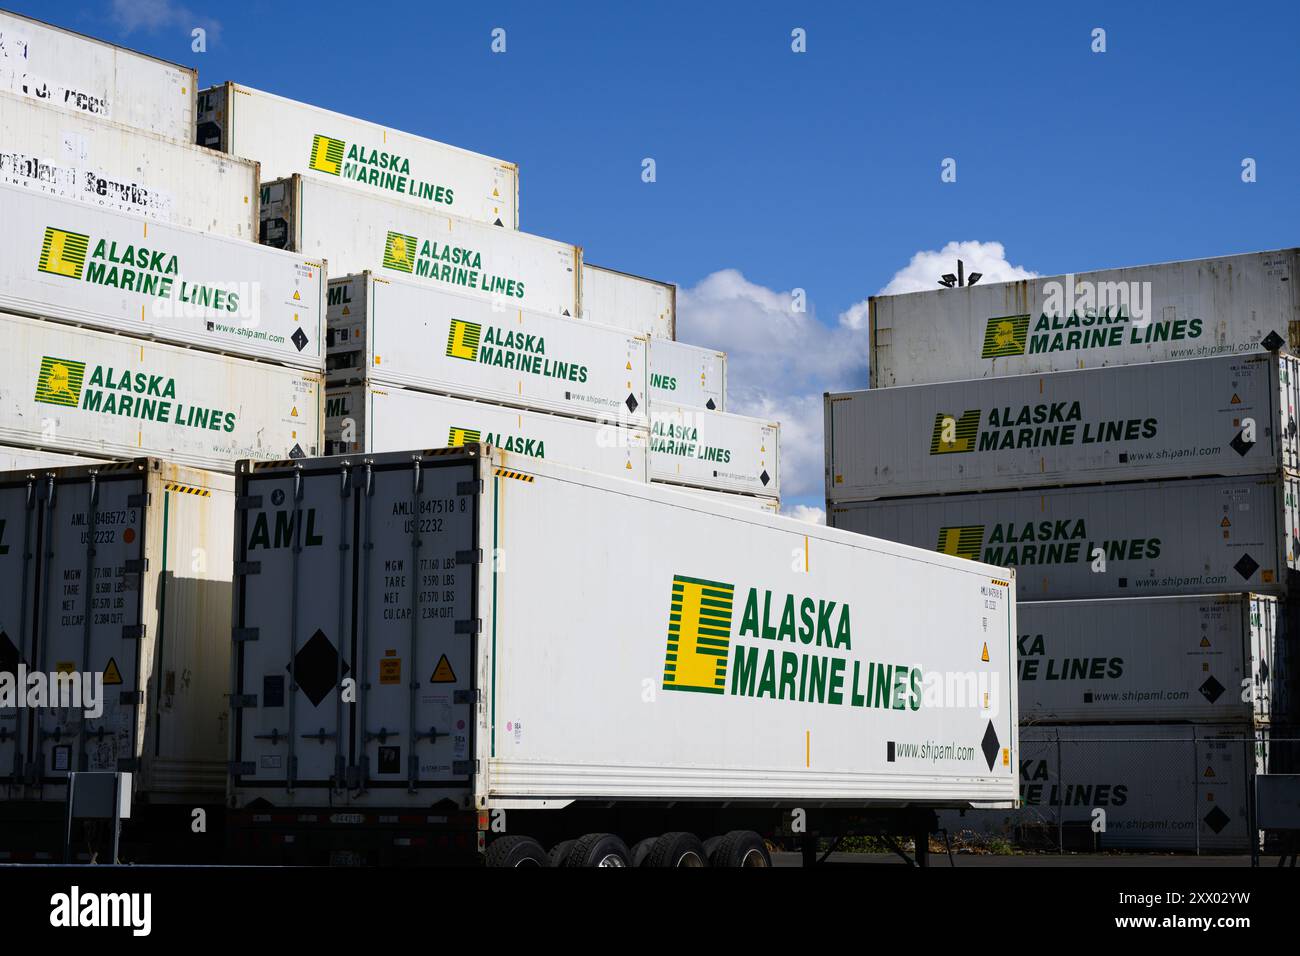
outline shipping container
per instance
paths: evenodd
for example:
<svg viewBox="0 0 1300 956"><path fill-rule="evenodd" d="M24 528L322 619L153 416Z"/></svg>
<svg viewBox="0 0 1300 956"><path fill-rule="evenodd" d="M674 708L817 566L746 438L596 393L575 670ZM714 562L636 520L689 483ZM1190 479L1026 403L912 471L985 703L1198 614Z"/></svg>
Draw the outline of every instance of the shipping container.
<svg viewBox="0 0 1300 956"><path fill-rule="evenodd" d="M1299 249L1281 250L954 288L869 299L871 388L921 384L1226 355L1258 354L1285 346L1300 347Z"/></svg>
<svg viewBox="0 0 1300 956"><path fill-rule="evenodd" d="M65 111L89 115L184 142L191 142L195 125L197 71L7 11L0 11L0 89L41 101Z"/></svg>
<svg viewBox="0 0 1300 956"><path fill-rule="evenodd" d="M297 458L319 454L323 380L320 373L239 359L86 329L0 313L0 332L8 346L0 352L0 442L41 446L53 445L99 457L164 456L176 463L229 472L239 458Z"/></svg>
<svg viewBox="0 0 1300 956"><path fill-rule="evenodd" d="M753 511L708 514L690 495L475 447L239 467L237 483L231 806L298 828L304 814L268 814L268 808L328 808L360 823L386 808L442 806L471 813L509 807L512 834L533 836L548 817L588 830L606 830L610 809L647 807L665 831L687 830L679 817L706 810L719 833L735 828L727 816L747 810L776 823L793 807L806 807L814 826L821 807L958 806L1015 799L1018 760L1014 694L990 701L931 692L953 670L1008 687L1015 667L1015 588L1004 569L958 561ZM608 854L627 866L626 846Z"/></svg>
<svg viewBox="0 0 1300 956"><path fill-rule="evenodd" d="M0 707L0 782L0 802L65 802L68 770L132 771L137 811L153 803L220 803L224 790L233 540L233 478L150 459L0 475L0 529L8 546L0 548L0 648L7 672L23 665L30 674L70 673L91 686L102 681L98 695L87 688L71 707ZM180 827L172 839L186 840Z"/></svg>
<svg viewBox="0 0 1300 956"><path fill-rule="evenodd" d="M688 408L655 400L651 405L650 472L652 479L670 483L779 498L779 423L727 413Z"/></svg>
<svg viewBox="0 0 1300 956"><path fill-rule="evenodd" d="M992 838L1035 848L1055 848L1064 842L1067 849L1247 853L1252 842L1251 795L1258 764L1256 739L1248 727L1228 725L1119 725L1022 728L1020 769L1022 806L1016 810L990 810L940 813L940 823L956 836L980 843Z"/></svg>
<svg viewBox="0 0 1300 956"><path fill-rule="evenodd" d="M457 447L482 442L523 458L549 461L637 481L646 481L648 462L648 434L645 429L628 428L393 387L358 384L326 388L325 454L354 454L399 451L413 444L434 448Z"/></svg>
<svg viewBox="0 0 1300 956"><path fill-rule="evenodd" d="M726 353L653 336L649 341L650 393L654 401L665 401L673 404L726 412Z"/></svg>
<svg viewBox="0 0 1300 956"><path fill-rule="evenodd" d="M53 467L92 464L103 464L104 460L65 452L6 445L0 445L0 472L30 469L40 469Z"/></svg>
<svg viewBox="0 0 1300 956"><path fill-rule="evenodd" d="M627 329L636 333L669 340L676 339L676 285L583 263L582 272L582 318L602 324Z"/></svg>
<svg viewBox="0 0 1300 956"><path fill-rule="evenodd" d="M647 422L647 338L570 318L514 308L504 309L486 299L408 281L393 280L364 273L329 281L327 370L330 382L367 381L377 385L395 385L598 420L609 420L644 429Z"/></svg>
<svg viewBox="0 0 1300 956"><path fill-rule="evenodd" d="M268 181L299 174L378 196L513 230L518 228L518 167L514 164L360 119L228 82L199 92L197 142L202 146L259 162Z"/></svg>
<svg viewBox="0 0 1300 956"><path fill-rule="evenodd" d="M663 488L698 497L704 500L721 504L763 511L774 514L780 514L780 502L778 498L766 497L723 491L719 491L660 482L656 481L655 484Z"/></svg>
<svg viewBox="0 0 1300 956"><path fill-rule="evenodd" d="M86 115L78 115L0 90L0 182L152 220L251 241L257 239L259 183L257 164Z"/></svg>
<svg viewBox="0 0 1300 956"><path fill-rule="evenodd" d="M946 553L1019 568L1021 600L1205 594L1239 590L1283 595L1296 562L1300 524L1296 504L1300 479L1290 476L1200 479L890 500L829 506L828 521L832 526Z"/></svg>
<svg viewBox="0 0 1300 956"><path fill-rule="evenodd" d="M1272 595L1222 594L1199 597L1128 598L1104 600L1021 602L1018 611L1019 709L1022 723L1148 723L1189 721L1267 725L1272 705L1273 676L1288 641L1285 607Z"/></svg>
<svg viewBox="0 0 1300 956"><path fill-rule="evenodd" d="M579 314L582 253L580 247L511 230L502 229L325 182L296 176L265 183L262 188L260 239L265 244L328 260L333 275L342 276L370 270L385 278L409 279L443 289L466 292L500 302L502 306L573 317Z"/></svg>
<svg viewBox="0 0 1300 956"><path fill-rule="evenodd" d="M1300 360L1282 355L1226 357L830 394L825 399L826 496L834 502L1099 482L1255 474L1300 468L1300 444L1296 426L1297 390L1300 386Z"/></svg>
<svg viewBox="0 0 1300 956"><path fill-rule="evenodd" d="M8 225L0 237L0 256L9 264L0 291L0 309L114 330L236 355L269 359L318 370L323 368L326 278L323 262L248 242L147 220L80 202L40 194L25 188L0 185L0 217Z"/></svg>

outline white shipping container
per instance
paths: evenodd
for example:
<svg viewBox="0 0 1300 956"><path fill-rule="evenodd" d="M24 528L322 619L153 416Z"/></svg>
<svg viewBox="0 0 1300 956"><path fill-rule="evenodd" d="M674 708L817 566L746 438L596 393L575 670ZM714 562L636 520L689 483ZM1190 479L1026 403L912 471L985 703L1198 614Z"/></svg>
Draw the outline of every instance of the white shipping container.
<svg viewBox="0 0 1300 956"><path fill-rule="evenodd" d="M779 498L779 423L727 413L688 408L657 401L651 404L650 471L652 479L670 483Z"/></svg>
<svg viewBox="0 0 1300 956"><path fill-rule="evenodd" d="M633 429L393 387L362 384L329 387L326 393L325 454L394 452L413 445L430 448L457 447L481 442L526 459L544 460L642 482L647 479L648 435L644 429Z"/></svg>
<svg viewBox="0 0 1300 956"><path fill-rule="evenodd" d="M721 504L767 512L773 514L780 514L780 502L778 498L765 497L670 484L656 481L655 484L663 488L690 495L705 500Z"/></svg>
<svg viewBox="0 0 1300 956"><path fill-rule="evenodd" d="M477 447L276 465L240 465L237 487L232 806L426 807L436 798L485 812L499 806L565 807L572 801L843 801L858 805L1001 803L1015 798L1018 760L1014 695L987 710L977 698L945 706L922 693L935 677L954 670L1008 688L1014 670L1015 588L1002 569L952 560L774 516L735 509L713 516L682 494ZM344 705L341 679L355 674L356 700ZM646 675L654 675L656 703L645 703ZM287 548L299 528L304 547Z"/></svg>
<svg viewBox="0 0 1300 956"><path fill-rule="evenodd" d="M24 445L50 445L104 457L163 456L174 462L228 472L239 458L298 458L319 453L323 382L321 374L267 363L254 362L51 322L0 314L0 333L8 346L0 352L0 441Z"/></svg>
<svg viewBox="0 0 1300 956"><path fill-rule="evenodd" d="M1284 608L1274 596L1245 594L1220 594L1201 597L1023 602L1018 607L1019 708L1024 723L1148 723L1186 721L1217 723L1267 724L1271 714L1273 681L1287 641Z"/></svg>
<svg viewBox="0 0 1300 956"><path fill-rule="evenodd" d="M220 802L225 776L234 502L232 478L147 458L130 462L0 474L0 527L8 546L0 549L0 669L15 672L20 660L30 673L102 674L102 715L88 714L82 709L0 707L1 801L65 802L68 770L132 771L135 791L148 797L133 815L148 811L148 803Z"/></svg>
<svg viewBox="0 0 1300 956"><path fill-rule="evenodd" d="M153 220L246 240L257 237L259 184L257 164L82 114L72 114L37 101L0 91L0 182Z"/></svg>
<svg viewBox="0 0 1300 956"><path fill-rule="evenodd" d="M582 318L662 339L672 340L676 338L676 285L583 263L582 272Z"/></svg>
<svg viewBox="0 0 1300 956"><path fill-rule="evenodd" d="M1258 763L1250 728L1226 725L1123 725L1111 727L1073 726L1054 728L1021 728L1021 809L940 813L940 824L954 834L969 832L980 838L992 837L1039 846L1055 846L1062 823L1070 840L1087 839L1100 850L1248 852L1250 845L1250 793ZM1105 824L1102 832L1092 830L1097 820Z"/></svg>
<svg viewBox="0 0 1300 956"><path fill-rule="evenodd" d="M86 114L188 143L194 135L197 71L6 11L0 11L0 89L44 102L68 112Z"/></svg>
<svg viewBox="0 0 1300 956"><path fill-rule="evenodd" d="M1022 600L1222 593L1232 589L1284 594L1289 572L1295 570L1300 524L1296 503L1300 479L1290 476L1264 476L1200 479L875 501L829 506L827 519L832 526L941 552L1018 567Z"/></svg>
<svg viewBox="0 0 1300 956"><path fill-rule="evenodd" d="M620 330L517 308L504 309L486 299L411 282L392 280L365 273L329 281L327 370L331 381L366 380L599 420L609 420L644 429L647 421L647 339Z"/></svg>
<svg viewBox="0 0 1300 956"><path fill-rule="evenodd" d="M139 219L127 214L9 186L0 186L0 216L7 226L0 238L0 255L9 265L0 292L0 309L120 331L237 355L264 358L315 369L323 368L326 282L324 263L244 241Z"/></svg>
<svg viewBox="0 0 1300 956"><path fill-rule="evenodd" d="M31 469L91 464L102 464L105 460L44 449L25 448L16 446L0 445L0 472Z"/></svg>
<svg viewBox="0 0 1300 956"><path fill-rule="evenodd" d="M877 388L1048 372L1106 365L1125 365L1224 355L1258 354L1285 345L1300 346L1293 324L1300 320L1300 249L1285 250L1185 261L871 298L869 304L871 346L870 385Z"/></svg>
<svg viewBox="0 0 1300 956"><path fill-rule="evenodd" d="M466 292L498 301L505 307L518 307L555 315L577 316L579 311L582 252L579 247L512 230L506 230L357 191L331 183L295 176L263 184L260 239L266 244L326 259L334 275L342 276L370 270L385 278L410 279L444 289Z"/></svg>
<svg viewBox="0 0 1300 956"><path fill-rule="evenodd" d="M1259 355L1183 361L830 394L825 400L826 495L835 502L1067 484L1249 474L1300 468L1300 442L1295 428L1300 361L1290 356Z"/></svg>
<svg viewBox="0 0 1300 956"><path fill-rule="evenodd" d="M198 96L198 144L261 163L266 180L300 174L374 195L509 229L518 229L518 167L514 164L360 119L228 82L201 91Z"/></svg>
<svg viewBox="0 0 1300 956"><path fill-rule="evenodd" d="M653 400L725 412L727 353L652 336L649 340L650 392Z"/></svg>

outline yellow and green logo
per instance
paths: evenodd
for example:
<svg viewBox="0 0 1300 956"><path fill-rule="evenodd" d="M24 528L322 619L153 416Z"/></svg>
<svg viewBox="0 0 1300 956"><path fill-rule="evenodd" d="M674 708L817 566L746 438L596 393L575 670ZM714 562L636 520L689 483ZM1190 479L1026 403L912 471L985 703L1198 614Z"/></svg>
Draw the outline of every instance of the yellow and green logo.
<svg viewBox="0 0 1300 956"><path fill-rule="evenodd" d="M449 333L446 351L447 356L473 362L477 361L479 345L482 332L482 325L475 323L453 319L450 323Z"/></svg>
<svg viewBox="0 0 1300 956"><path fill-rule="evenodd" d="M673 578L663 682L663 689L718 694L724 694L733 615L734 585L678 575Z"/></svg>
<svg viewBox="0 0 1300 956"><path fill-rule="evenodd" d="M481 439L481 430L469 429L453 425L449 427L448 447L461 447L472 444L478 444Z"/></svg>
<svg viewBox="0 0 1300 956"><path fill-rule="evenodd" d="M85 375L85 362L69 360L46 356L42 358L35 390L35 402L58 405L75 408L79 406L83 382Z"/></svg>
<svg viewBox="0 0 1300 956"><path fill-rule="evenodd" d="M383 263L385 267L412 274L417 251L417 242L414 236L388 231L384 252Z"/></svg>
<svg viewBox="0 0 1300 956"><path fill-rule="evenodd" d="M984 542L984 526L961 526L943 527L939 529L938 542L936 548L938 552L971 560L980 560L980 551Z"/></svg>
<svg viewBox="0 0 1300 956"><path fill-rule="evenodd" d="M930 454L964 453L974 451L975 447L981 413L979 409L970 409L957 418L942 412L936 414L930 447Z"/></svg>
<svg viewBox="0 0 1300 956"><path fill-rule="evenodd" d="M1025 354L1027 336L1031 317L1027 314L992 318L988 319L981 357L987 359Z"/></svg>
<svg viewBox="0 0 1300 956"><path fill-rule="evenodd" d="M45 230L38 267L39 271L76 279L81 279L88 251L89 236L47 226Z"/></svg>
<svg viewBox="0 0 1300 956"><path fill-rule="evenodd" d="M344 141L317 134L313 139L308 166L312 169L336 176L340 175L346 146Z"/></svg>

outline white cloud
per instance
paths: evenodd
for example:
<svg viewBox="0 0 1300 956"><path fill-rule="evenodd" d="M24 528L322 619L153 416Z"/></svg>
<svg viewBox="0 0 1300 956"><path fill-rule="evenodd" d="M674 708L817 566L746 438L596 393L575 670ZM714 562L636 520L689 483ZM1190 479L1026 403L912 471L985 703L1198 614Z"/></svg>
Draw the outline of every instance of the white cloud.
<svg viewBox="0 0 1300 956"><path fill-rule="evenodd" d="M209 43L216 40L221 28L220 22L213 18L198 14L186 7L167 0L113 0L111 17L121 28L124 34L130 34L138 30L149 32L176 30L184 33L187 37L196 26L207 30Z"/></svg>
<svg viewBox="0 0 1300 956"><path fill-rule="evenodd" d="M924 250L916 253L906 267L900 269L878 295L892 295L939 289L939 278L944 274L956 272L956 259L963 260L966 274L977 272L982 274L981 283L1003 282L1036 277L1037 273L1008 263L1002 242L965 241L947 243L940 251Z"/></svg>
<svg viewBox="0 0 1300 956"><path fill-rule="evenodd" d="M826 514L824 508L799 504L787 509L783 509L782 513L789 517L815 524L825 524Z"/></svg>

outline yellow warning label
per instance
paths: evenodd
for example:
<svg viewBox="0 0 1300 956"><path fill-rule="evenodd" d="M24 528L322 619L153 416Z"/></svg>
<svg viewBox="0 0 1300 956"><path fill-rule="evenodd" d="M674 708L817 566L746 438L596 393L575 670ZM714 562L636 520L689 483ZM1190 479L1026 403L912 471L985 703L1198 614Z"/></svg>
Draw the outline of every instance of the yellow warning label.
<svg viewBox="0 0 1300 956"><path fill-rule="evenodd" d="M59 661L56 665L56 673L61 673L72 674L76 669L75 663L70 661Z"/></svg>
<svg viewBox="0 0 1300 956"><path fill-rule="evenodd" d="M291 411L291 417L298 417L299 415L298 409L294 406Z"/></svg>
<svg viewBox="0 0 1300 956"><path fill-rule="evenodd" d="M981 662L989 662L990 659L989 654L987 642L984 642L981 655Z"/></svg>
<svg viewBox="0 0 1300 956"><path fill-rule="evenodd" d="M1216 775L1212 767L1208 765L1206 769L1203 777L1210 778L1214 778Z"/></svg>
<svg viewBox="0 0 1300 956"><path fill-rule="evenodd" d="M1225 516L1221 521L1221 527L1226 528L1231 526L1230 520Z"/></svg>
<svg viewBox="0 0 1300 956"><path fill-rule="evenodd" d="M401 658L387 658L380 661L380 683L388 685L399 684L401 680Z"/></svg>
<svg viewBox="0 0 1300 956"><path fill-rule="evenodd" d="M632 370L632 366L629 360L626 365L626 370Z"/></svg>
<svg viewBox="0 0 1300 956"><path fill-rule="evenodd" d="M1231 400L1230 404L1240 404L1241 400L1238 394L1234 393Z"/></svg>
<svg viewBox="0 0 1300 956"><path fill-rule="evenodd" d="M1207 637L1203 636L1200 643L1200 647L1204 648L1212 646Z"/></svg>
<svg viewBox="0 0 1300 956"><path fill-rule="evenodd" d="M442 654L436 666L430 679L431 683L452 683L458 680L446 655Z"/></svg>
<svg viewBox="0 0 1300 956"><path fill-rule="evenodd" d="M350 307L345 305L343 308L342 313L344 315L350 315Z"/></svg>
<svg viewBox="0 0 1300 956"><path fill-rule="evenodd" d="M104 685L119 685L123 683L123 679L118 666L114 658L110 657L103 673L103 681Z"/></svg>
<svg viewBox="0 0 1300 956"><path fill-rule="evenodd" d="M1002 763L1004 767L1008 766L1010 765L1009 752L1009 748L1003 748L1002 753Z"/></svg>
<svg viewBox="0 0 1300 956"><path fill-rule="evenodd" d="M295 290L292 298L296 301L300 301L301 297L299 291Z"/></svg>

